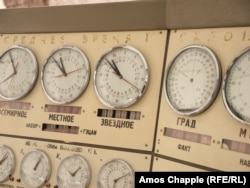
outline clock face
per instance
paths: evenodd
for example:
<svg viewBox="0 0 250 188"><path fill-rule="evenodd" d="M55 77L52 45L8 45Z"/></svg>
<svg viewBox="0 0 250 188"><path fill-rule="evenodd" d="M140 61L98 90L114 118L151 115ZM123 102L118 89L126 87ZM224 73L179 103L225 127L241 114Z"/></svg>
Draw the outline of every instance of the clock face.
<svg viewBox="0 0 250 188"><path fill-rule="evenodd" d="M223 91L222 89L223 99L224 103L230 115L238 121L245 124L250 125L250 92L249 88L250 78L250 48L247 48L236 57L228 68L225 76L223 82Z"/></svg>
<svg viewBox="0 0 250 188"><path fill-rule="evenodd" d="M62 104L70 103L80 97L86 89L89 81L90 75L90 67L87 58L83 52L79 49L75 47L68 46L64 46L59 48L52 52L46 60L42 69L42 86L45 93L49 100L55 103Z"/></svg>
<svg viewBox="0 0 250 188"><path fill-rule="evenodd" d="M60 188L67 188L71 187L78 188L86 187L89 185L91 177L91 173L89 164L87 162L82 156L78 155L70 155L62 160L57 170L57 181Z"/></svg>
<svg viewBox="0 0 250 188"><path fill-rule="evenodd" d="M32 51L27 48L20 46L12 46L3 53L0 58L0 97L1 97L7 100L16 100L25 97L33 88L36 82L38 73L38 64L35 56Z"/></svg>
<svg viewBox="0 0 250 188"><path fill-rule="evenodd" d="M15 158L14 154L11 149L7 146L3 145L0 145L0 182L2 182L6 180L11 176L14 171L15 167Z"/></svg>
<svg viewBox="0 0 250 188"><path fill-rule="evenodd" d="M119 159L113 159L113 160L106 162L102 167L99 172L98 177L98 188L105 188L116 187L133 188L134 186L134 173L131 167L126 161Z"/></svg>
<svg viewBox="0 0 250 188"><path fill-rule="evenodd" d="M171 108L176 112L183 115L196 115L201 113L207 109L212 103L215 99L220 87L221 77L221 68L219 62L214 53L208 48L204 46L198 45L192 45L182 49L175 57L170 63L167 68L165 75L165 92L167 100Z"/></svg>
<svg viewBox="0 0 250 188"><path fill-rule="evenodd" d="M121 46L113 48L102 56L97 65L95 70L94 77L94 85L97 95L102 103L109 107L116 108L123 108L131 106L135 103L142 97L145 92L148 85L149 77L149 71L147 63L145 59L140 52L136 49L130 46Z"/></svg>
<svg viewBox="0 0 250 188"><path fill-rule="evenodd" d="M47 155L43 151L37 150L32 150L25 154L21 161L20 166L20 175L22 183L23 183L28 187L38 188L43 186L48 180L50 176L51 172L51 164L49 159Z"/></svg>

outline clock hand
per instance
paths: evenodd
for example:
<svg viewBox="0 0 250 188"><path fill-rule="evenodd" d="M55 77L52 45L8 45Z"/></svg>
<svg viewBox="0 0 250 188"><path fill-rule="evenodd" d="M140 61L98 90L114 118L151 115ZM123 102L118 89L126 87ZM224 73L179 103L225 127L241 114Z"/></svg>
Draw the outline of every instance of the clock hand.
<svg viewBox="0 0 250 188"><path fill-rule="evenodd" d="M34 170L36 170L42 159L40 155L39 159L33 169Z"/></svg>
<svg viewBox="0 0 250 188"><path fill-rule="evenodd" d="M77 172L82 168L80 167L78 167L71 175L74 177Z"/></svg>
<svg viewBox="0 0 250 188"><path fill-rule="evenodd" d="M8 157L7 152L0 161L0 166Z"/></svg>
<svg viewBox="0 0 250 188"><path fill-rule="evenodd" d="M112 60L112 64L108 59L105 59L114 71L114 75L115 73L119 78L123 80L129 84L133 87L140 91L140 89L129 81L123 77L114 61L115 60Z"/></svg>
<svg viewBox="0 0 250 188"><path fill-rule="evenodd" d="M111 67L115 72L116 75L120 77L118 78L122 78L123 77L120 72L118 68L115 64L113 60L112 59L112 63L107 59L105 59Z"/></svg>
<svg viewBox="0 0 250 188"><path fill-rule="evenodd" d="M15 68L13 58L11 52L9 52L10 57L12 65L12 66L14 73L15 75L16 73L16 66Z"/></svg>
<svg viewBox="0 0 250 188"><path fill-rule="evenodd" d="M18 62L15 68L14 66L14 72L6 78L0 83L2 83L6 82L8 79L17 74L16 68L17 70Z"/></svg>
<svg viewBox="0 0 250 188"><path fill-rule="evenodd" d="M79 68L75 70L68 72L67 75L69 75L70 74L78 71L84 69L84 67L80 68ZM55 76L55 78L65 76L62 74Z"/></svg>
<svg viewBox="0 0 250 188"><path fill-rule="evenodd" d="M126 174L125 174L113 180L114 182L114 186L112 187L115 187L115 184L121 179L127 176L129 173L128 173Z"/></svg>
<svg viewBox="0 0 250 188"><path fill-rule="evenodd" d="M60 58L60 61L62 68L63 71L64 73L66 77L67 75L63 62L61 56Z"/></svg>
<svg viewBox="0 0 250 188"><path fill-rule="evenodd" d="M67 76L67 74L66 74L65 70L63 69L63 66L61 67L58 62L54 59L54 57L52 57L53 60L54 61L60 70L63 73L64 76ZM60 60L61 64L63 65L61 60ZM61 58L60 58L61 59Z"/></svg>

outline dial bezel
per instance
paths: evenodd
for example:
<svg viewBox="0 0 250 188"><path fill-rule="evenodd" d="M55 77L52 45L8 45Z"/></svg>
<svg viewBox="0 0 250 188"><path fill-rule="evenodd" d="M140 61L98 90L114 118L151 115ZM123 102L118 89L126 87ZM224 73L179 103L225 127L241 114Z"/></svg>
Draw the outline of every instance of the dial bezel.
<svg viewBox="0 0 250 188"><path fill-rule="evenodd" d="M23 157L20 163L19 176L20 174L21 182L26 186L32 188L39 188L44 186L48 181L50 177L52 168L51 162L49 156L43 151L39 149L35 149L28 151ZM44 159L46 163L48 170L45 176L46 177L41 177L44 178L44 181L37 185L38 186L30 185L26 178L27 174L26 175L23 171L23 165L27 165L27 161L25 161L28 156L29 158L29 155L33 155L33 153L39 153Z"/></svg>
<svg viewBox="0 0 250 188"><path fill-rule="evenodd" d="M232 69L233 69L239 64L237 64L239 59L245 55L245 54L249 53L249 57L250 55L250 47L246 47L248 48L243 49L232 61L227 68L225 75L223 79L222 88L222 96L224 105L226 109L230 115L232 117L238 122L239 122L246 125L250 125L250 121L245 120L244 118L240 116L240 114L236 111L232 105L231 103L230 105L230 100L227 95L227 88L226 90L228 83L229 85L228 80L231 75ZM237 91L239 91L238 89Z"/></svg>
<svg viewBox="0 0 250 188"><path fill-rule="evenodd" d="M149 84L149 66L146 59L140 51L134 47L129 45L119 45L121 46L116 46L111 48L100 57L102 58L99 59L94 72L94 86L95 92L99 100L106 106L112 108L126 108L131 106L138 102L144 95L145 94ZM128 50L135 54L136 55L138 55L142 64L145 74L143 80L144 84L142 88L139 88L141 92L135 97L131 98L128 98L127 101L122 104L115 104L115 102L111 101L108 100L101 95L99 89L100 91L100 89L97 84L98 78L98 71L99 67L104 63L105 56L106 57L113 53L117 50L120 50L118 49L124 50ZM113 85L109 84L111 85L110 87Z"/></svg>
<svg viewBox="0 0 250 188"><path fill-rule="evenodd" d="M63 168L65 162L70 159L73 158L77 157L77 158L83 162L84 168L85 169L87 169L87 173L86 171L88 177L87 178L86 185L85 183L84 187L88 187L91 181L91 168L88 162L83 156L77 154L74 154L70 155L64 158L60 163L57 169L57 183L59 187L64 186L60 184L60 177L59 172L60 174L60 168ZM84 185L78 185L81 187ZM74 186L76 186L75 184Z"/></svg>
<svg viewBox="0 0 250 188"><path fill-rule="evenodd" d="M0 61L4 55L5 56L8 53L14 50L19 50L27 52L31 59L32 63L32 65L34 68L32 72L29 74L33 74L31 80L29 80L29 87L21 94L14 96L10 96L6 95L1 92L0 93L0 97L6 100L13 101L13 100L17 100L23 98L29 94L34 87L36 83L38 76L39 68L37 60L35 55L33 51L30 49L26 47L18 45L13 45L3 52L0 56ZM23 87L19 87L20 90L23 90ZM27 82L26 80L25 82Z"/></svg>
<svg viewBox="0 0 250 188"><path fill-rule="evenodd" d="M15 169L16 162L15 157L13 150L9 147L5 145L0 145L0 148L5 149L7 151L11 158L10 161L11 159L11 168L8 175L7 175L1 179L0 178L0 182L3 182L7 180L10 176L11 175L12 175Z"/></svg>
<svg viewBox="0 0 250 188"><path fill-rule="evenodd" d="M215 100L219 92L222 78L221 66L218 58L214 51L205 45L193 44L185 47L180 50L170 62L167 66L165 71L164 80L164 91L167 102L173 111L181 115L190 116L198 115L202 113L208 109ZM215 66L216 70L215 69L216 78L215 82L214 87L211 94L204 104L197 108L192 109L184 110L175 105L171 99L169 95L167 86L168 84L170 71L172 70L173 64L175 64L177 59L183 53L192 49L198 49L204 51L209 54L210 57ZM179 63L178 60L177 63Z"/></svg>
<svg viewBox="0 0 250 188"><path fill-rule="evenodd" d="M41 75L41 82L42 88L47 98L52 102L58 104L67 104L72 102L76 100L82 96L86 90L89 83L91 71L90 68L90 64L88 59L84 52L79 48L75 46L65 45L63 45L53 50L45 60L42 68ZM77 52L81 57L83 61L82 63L83 63L86 68L86 74L87 72L86 78L81 88L79 93L75 96L70 99L60 100L51 95L48 90L45 83L44 82L44 77L46 76L45 69L46 71L46 67L50 62L50 60L55 54L60 53L61 50L66 50L72 50ZM57 93L59 92L54 92ZM72 84L73 86L73 83Z"/></svg>
<svg viewBox="0 0 250 188"><path fill-rule="evenodd" d="M99 188L103 188L101 182L101 177L103 174L104 172L105 174L104 170L106 167L107 166L112 163L120 163L124 165L125 165L129 172L129 175L130 173L132 179L130 180L132 181L131 184L131 188L135 187L134 186L134 180L135 182L134 175L134 171L131 165L126 161L122 159L118 158L114 158L114 159L109 160L104 163L101 167L98 173L97 180L97 187Z"/></svg>

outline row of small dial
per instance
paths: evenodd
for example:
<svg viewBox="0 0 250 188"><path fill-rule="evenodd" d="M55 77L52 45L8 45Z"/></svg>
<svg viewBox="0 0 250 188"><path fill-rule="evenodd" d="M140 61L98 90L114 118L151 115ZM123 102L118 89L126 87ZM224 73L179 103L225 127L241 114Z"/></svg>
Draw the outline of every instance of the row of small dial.
<svg viewBox="0 0 250 188"><path fill-rule="evenodd" d="M41 150L31 150L25 154L20 163L19 173L21 181L25 186L34 188L38 188L44 186L48 181L51 175L51 164L49 156L45 152ZM87 160L83 156L79 155L69 155L62 160L59 165L57 169L57 186L60 188L66 188L73 187L77 188L88 187L91 181L91 168ZM97 179L96 187L100 188L117 187L124 187L128 188L133 187L134 183L134 172L131 166L125 161L121 159L114 159L107 162L100 168ZM8 146L4 145L0 145L0 182L7 181L9 177L13 174L15 167L15 157L13 152Z"/></svg>
<svg viewBox="0 0 250 188"><path fill-rule="evenodd" d="M122 108L127 107L135 103L144 93L147 87L149 76L148 65L144 57L138 50L131 46L118 46L111 49L101 57L97 64L94 74L94 85L97 95L104 104L110 107ZM64 104L72 102L81 96L86 89L90 78L90 65L87 57L79 48L71 46L62 46L53 51L47 58L44 63L41 72L41 82L43 90L50 101L59 104ZM5 99L10 100L16 100L24 97L31 91L35 84L38 76L38 64L35 55L30 49L20 46L15 45L6 50L0 57L0 96Z"/></svg>

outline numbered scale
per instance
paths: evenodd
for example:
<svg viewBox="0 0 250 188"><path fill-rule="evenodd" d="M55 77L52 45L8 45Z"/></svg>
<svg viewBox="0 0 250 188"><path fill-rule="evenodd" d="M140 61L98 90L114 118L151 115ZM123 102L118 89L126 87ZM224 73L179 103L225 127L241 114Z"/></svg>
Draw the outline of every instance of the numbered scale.
<svg viewBox="0 0 250 188"><path fill-rule="evenodd" d="M94 82L95 90L99 98L106 106L114 108L125 108L130 106L137 102L141 98L145 92L148 85L149 77L149 69L146 61L142 54L136 49L130 46L125 46L115 47L110 50L102 56L97 65L95 70L94 77Z"/></svg>
<svg viewBox="0 0 250 188"><path fill-rule="evenodd" d="M221 79L221 68L218 59L213 51L207 47L202 45L191 45L182 49L176 56L169 65L167 69L165 74L166 76L164 80L165 82L165 92L167 100L172 109L176 112L183 115L197 115L201 113L207 109L212 103L216 97L220 87Z"/></svg>
<svg viewBox="0 0 250 188"><path fill-rule="evenodd" d="M0 57L0 97L1 97L7 100L16 100L25 97L33 88L36 82L38 74L38 64L35 56L31 50L27 48L20 46L14 45L7 49Z"/></svg>
<svg viewBox="0 0 250 188"><path fill-rule="evenodd" d="M223 100L226 107L231 116L237 120L238 121L244 124L250 125L250 95L249 91L250 75L250 48L248 47L235 58L232 62L227 71L223 81Z"/></svg>

